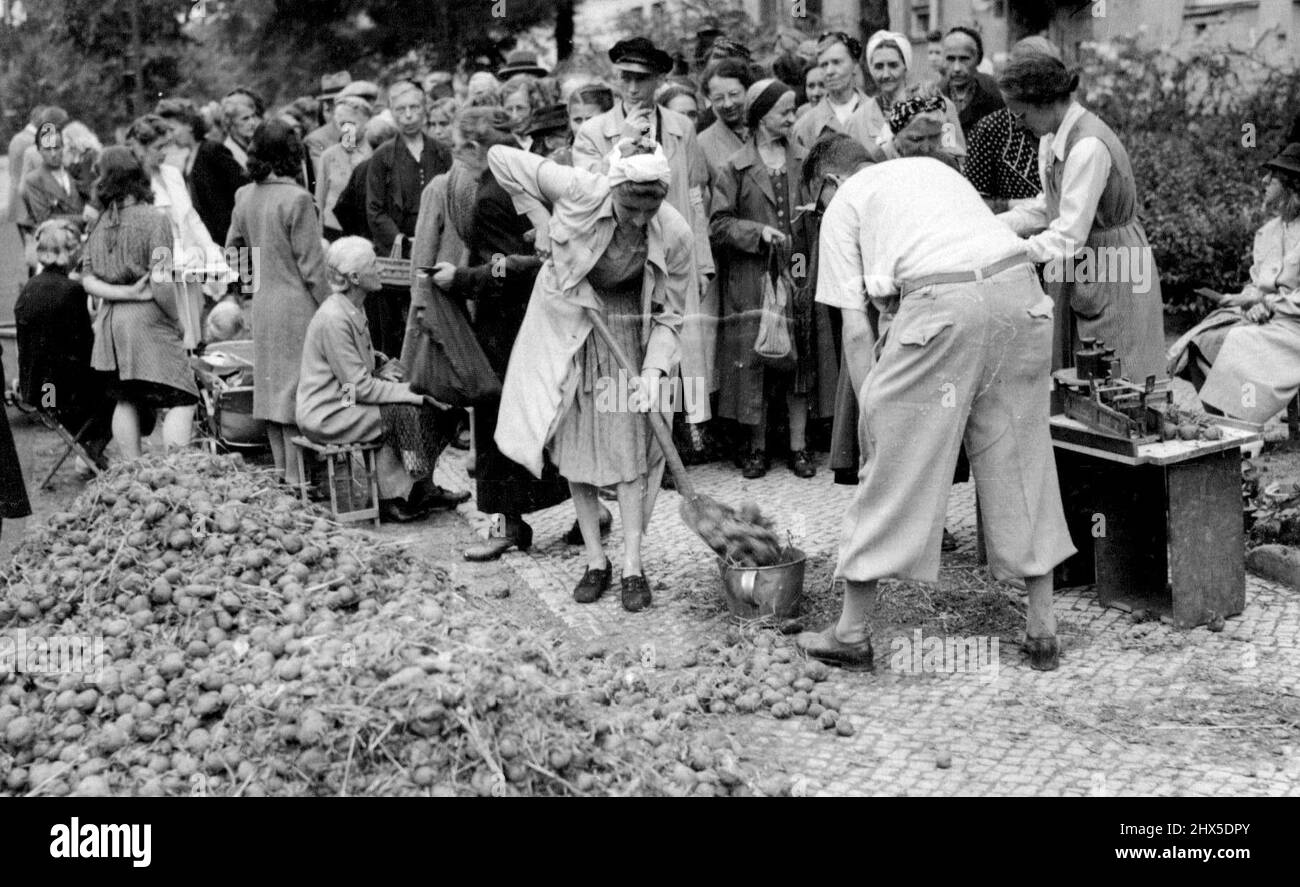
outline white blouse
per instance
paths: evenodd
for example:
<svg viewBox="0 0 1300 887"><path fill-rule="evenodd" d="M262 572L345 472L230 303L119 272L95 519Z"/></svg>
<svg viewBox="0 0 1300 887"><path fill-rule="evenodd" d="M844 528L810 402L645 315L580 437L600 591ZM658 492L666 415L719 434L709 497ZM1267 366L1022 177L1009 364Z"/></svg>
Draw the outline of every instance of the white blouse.
<svg viewBox="0 0 1300 887"><path fill-rule="evenodd" d="M1031 259L1040 263L1072 257L1084 247L1094 222L1097 207L1112 168L1112 159L1102 140L1091 136L1078 139L1067 158L1065 151L1069 132L1086 110L1076 102L1072 102L1056 133L1040 138L1039 167L1041 181L1047 183L1055 164L1064 162L1061 184L1058 216L1048 219L1045 192L997 216L1018 234L1027 235L1026 244Z"/></svg>

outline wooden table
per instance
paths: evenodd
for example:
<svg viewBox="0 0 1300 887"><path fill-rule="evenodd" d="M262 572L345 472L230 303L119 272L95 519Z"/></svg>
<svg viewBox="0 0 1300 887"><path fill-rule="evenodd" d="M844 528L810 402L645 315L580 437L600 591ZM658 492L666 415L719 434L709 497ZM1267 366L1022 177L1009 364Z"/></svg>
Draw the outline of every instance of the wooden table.
<svg viewBox="0 0 1300 887"><path fill-rule="evenodd" d="M1070 532L1079 553L1056 569L1058 588L1095 583L1101 603L1171 615L1175 627L1185 629L1206 623L1215 615L1228 616L1242 612L1245 603L1244 532L1239 449L1261 439L1254 426L1223 424L1224 438L1216 441L1171 441L1140 445L1135 456L1086 443L1091 434L1085 425L1063 416L1053 416L1051 422L1058 474Z"/></svg>

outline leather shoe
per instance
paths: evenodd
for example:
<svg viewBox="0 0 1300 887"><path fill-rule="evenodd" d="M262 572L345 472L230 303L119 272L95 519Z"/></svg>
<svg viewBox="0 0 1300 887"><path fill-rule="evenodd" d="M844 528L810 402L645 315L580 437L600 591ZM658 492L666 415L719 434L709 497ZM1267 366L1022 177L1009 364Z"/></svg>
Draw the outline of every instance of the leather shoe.
<svg viewBox="0 0 1300 887"><path fill-rule="evenodd" d="M1028 655L1030 665L1034 670L1047 671L1056 670L1059 666L1060 651L1058 638L1054 636L1046 638L1026 638L1022 646L1023 651Z"/></svg>
<svg viewBox="0 0 1300 887"><path fill-rule="evenodd" d="M574 600L578 603L592 603L598 600L609 587L611 582L611 566L607 560L605 567L600 569L587 568L574 590L573 594Z"/></svg>
<svg viewBox="0 0 1300 887"><path fill-rule="evenodd" d="M819 632L805 632L796 637L796 646L809 656L831 665L853 670L873 670L873 650L870 638L858 643L847 644L839 640L835 634L835 624Z"/></svg>
<svg viewBox="0 0 1300 887"><path fill-rule="evenodd" d="M563 541L569 545L582 545L584 542L579 524L576 520L563 537ZM612 513L606 508L602 507L602 511L599 522L601 538L609 534L612 525Z"/></svg>
<svg viewBox="0 0 1300 887"><path fill-rule="evenodd" d="M623 575L621 579L621 595L623 608L629 612L638 612L650 606L651 602L651 592L647 581L643 575Z"/></svg>
<svg viewBox="0 0 1300 887"><path fill-rule="evenodd" d="M742 465L742 476L747 479L754 479L763 477L767 472L767 462L765 452L758 450L751 450L745 459Z"/></svg>
<svg viewBox="0 0 1300 887"><path fill-rule="evenodd" d="M473 545L466 549L463 554L464 560L472 562L483 562L496 560L513 547L523 552L531 548L532 536L532 527L525 522L520 521L501 535L491 537L484 542Z"/></svg>
<svg viewBox="0 0 1300 887"><path fill-rule="evenodd" d="M806 479L814 477L816 473L816 466L806 450L798 450L790 453L787 462L789 468L795 476Z"/></svg>
<svg viewBox="0 0 1300 887"><path fill-rule="evenodd" d="M414 506L401 499L389 499L379 501L381 522L396 523L407 523L420 520L428 516L430 510L425 507Z"/></svg>
<svg viewBox="0 0 1300 887"><path fill-rule="evenodd" d="M427 481L420 481L413 487L410 499L420 507L426 507L432 509L440 509L453 508L469 500L471 494L467 491L453 492Z"/></svg>

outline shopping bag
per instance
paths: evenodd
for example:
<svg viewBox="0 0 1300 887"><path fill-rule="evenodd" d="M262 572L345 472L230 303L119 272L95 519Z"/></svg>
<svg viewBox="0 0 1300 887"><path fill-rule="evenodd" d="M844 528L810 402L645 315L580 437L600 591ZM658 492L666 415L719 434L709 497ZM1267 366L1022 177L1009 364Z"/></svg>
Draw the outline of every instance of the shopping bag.
<svg viewBox="0 0 1300 887"><path fill-rule="evenodd" d="M488 360L472 329L464 309L433 283L427 271L422 269L416 277L416 302L425 305L419 324L408 333L415 337L404 369L412 390L457 407L468 407L500 396L501 382Z"/></svg>
<svg viewBox="0 0 1300 887"><path fill-rule="evenodd" d="M761 361L768 366L777 369L793 369L796 363L796 353L792 334L791 311L792 284L778 259L778 249L774 247L770 249L767 273L763 274L760 324L754 345L754 350Z"/></svg>

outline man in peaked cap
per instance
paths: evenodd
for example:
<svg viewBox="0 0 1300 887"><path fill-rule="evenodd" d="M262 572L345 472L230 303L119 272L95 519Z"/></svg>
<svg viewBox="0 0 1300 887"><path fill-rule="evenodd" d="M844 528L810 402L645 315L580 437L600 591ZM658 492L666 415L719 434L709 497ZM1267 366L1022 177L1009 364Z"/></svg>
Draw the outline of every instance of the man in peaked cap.
<svg viewBox="0 0 1300 887"><path fill-rule="evenodd" d="M655 104L654 95L673 65L672 57L643 36L617 42L608 54L616 70L615 86L621 98L611 110L587 120L575 136L572 152L574 166L603 175L608 172L608 157L619 140L626 137L648 137L660 144L672 171L667 201L691 226L696 235L695 260L698 282L696 297L690 300L683 333L681 375L700 380L713 389L716 305L700 307L698 296L715 270L709 239L705 195L710 183L706 158L698 143L695 128L689 118ZM687 404L686 420L694 424L708 420L710 414L708 401ZM704 316L712 314L712 324Z"/></svg>

